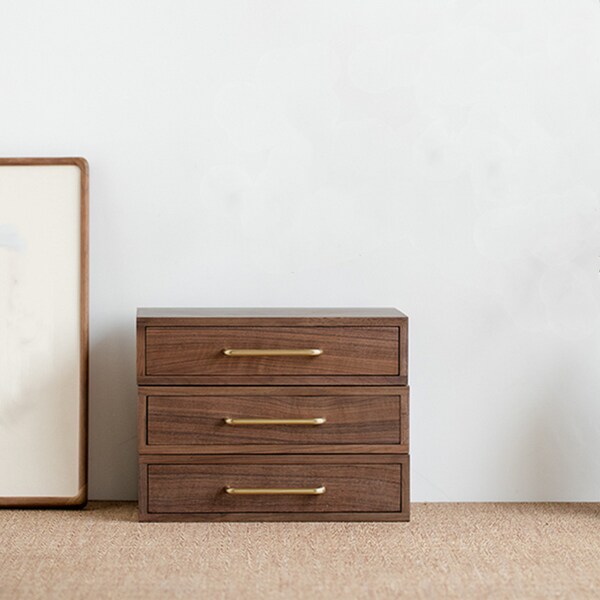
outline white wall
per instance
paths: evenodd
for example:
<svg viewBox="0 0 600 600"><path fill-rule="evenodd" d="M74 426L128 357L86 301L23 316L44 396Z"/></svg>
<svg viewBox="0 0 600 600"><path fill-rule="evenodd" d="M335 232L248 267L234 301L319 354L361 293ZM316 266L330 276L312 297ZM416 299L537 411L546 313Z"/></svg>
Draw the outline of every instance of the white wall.
<svg viewBox="0 0 600 600"><path fill-rule="evenodd" d="M84 155L91 164L91 494L92 498L135 498L136 491L134 320L136 306L397 306L411 317L410 361L413 500L600 500L600 296L599 292L600 94L600 4L595 0L320 1L96 1L0 2L0 155Z"/></svg>

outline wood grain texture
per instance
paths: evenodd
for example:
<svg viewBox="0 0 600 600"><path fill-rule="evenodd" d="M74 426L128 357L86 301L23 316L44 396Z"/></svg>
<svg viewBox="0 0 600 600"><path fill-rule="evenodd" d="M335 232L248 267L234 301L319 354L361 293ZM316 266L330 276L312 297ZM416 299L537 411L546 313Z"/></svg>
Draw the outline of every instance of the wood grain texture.
<svg viewBox="0 0 600 600"><path fill-rule="evenodd" d="M290 454L301 454L309 452L319 454L339 454L366 453L379 455L390 454L405 454L409 451L407 444L310 444L298 444L286 443L285 445L269 443L265 444L231 444L191 445L157 445L140 447L139 451L140 455L154 454L173 455L196 452L220 455L233 455L241 453L252 455L258 455L279 454L283 452Z"/></svg>
<svg viewBox="0 0 600 600"><path fill-rule="evenodd" d="M334 444L368 443L377 444L394 444L400 442L400 399L394 396L304 397L265 395L257 405L256 397L249 397L241 394L237 397L172 397L150 396L147 401L147 432L148 444L182 445L242 443L307 444L315 443ZM294 419L324 418L327 422L317 425L251 425L230 426L225 422L225 418Z"/></svg>
<svg viewBox="0 0 600 600"><path fill-rule="evenodd" d="M140 462L138 472L138 512L140 520L149 520L148 509L148 464Z"/></svg>
<svg viewBox="0 0 600 600"><path fill-rule="evenodd" d="M399 370L398 355L398 328L354 327L289 327L217 328L205 327L193 328L147 327L146 332L146 375L218 375L223 376L268 375L325 375L397 375ZM222 352L225 348L248 349L321 349L324 355L313 357L227 357Z"/></svg>
<svg viewBox="0 0 600 600"><path fill-rule="evenodd" d="M140 385L344 385L408 385L408 318L394 309L339 309L313 309L138 309L137 328L137 378ZM273 362L273 358L254 359L261 370L259 375L241 367L229 366L227 372L220 374L213 367L210 372L200 371L198 364L189 366L197 350L192 342L191 354L181 359L187 373L173 363L175 359L163 355L167 368L156 374L149 368L145 332L164 327L194 329L202 327L231 330L249 328L298 329L297 336L307 328L380 328L394 328L397 332L397 338L394 344L394 357L387 356L384 361L386 365L383 370L394 374L381 373L383 362L375 361L377 374L358 374L370 370L362 368L364 363L355 363L358 356L342 344L341 349L349 354L350 360L354 360L353 373L332 374L320 369L317 374L307 373L305 369L298 372L298 365L304 366L308 362L294 363L292 359L286 359L287 363ZM283 375L275 369L263 370L265 365L290 365L293 370ZM363 347L366 352L364 357L373 361L374 341L363 341ZM217 359L223 347L216 347L209 359L213 366L221 364ZM322 365L325 355L317 358L306 358L301 361L319 360ZM249 359L222 357L227 360L241 360L248 364ZM387 346L379 348L380 355L388 350ZM170 343L163 347L164 352L170 352ZM221 338L218 345L228 342ZM315 343L314 338L305 342ZM391 367L392 359L397 362ZM338 347L343 340L337 340ZM343 362L344 356L338 358Z"/></svg>
<svg viewBox="0 0 600 600"><path fill-rule="evenodd" d="M145 339L146 330L145 326L138 320L136 324L136 372L138 384L143 380L145 374L146 366ZM158 378L157 385L163 385L166 383L160 378Z"/></svg>
<svg viewBox="0 0 600 600"><path fill-rule="evenodd" d="M330 376L320 375L315 376L307 375L193 375L158 375L154 376L138 375L138 381L141 385L148 386L214 386L218 385L251 386L262 385L266 387L292 385L297 386L306 385L325 386L345 386L350 384L360 386L406 386L408 381L407 376L392 376L378 375L374 376L348 375L334 375Z"/></svg>
<svg viewBox="0 0 600 600"><path fill-rule="evenodd" d="M59 507L80 508L86 505L88 497L88 403L89 375L89 165L86 159L81 157L54 157L50 158L38 157L1 157L0 166L48 166L71 165L77 167L80 171L80 287L79 291L80 307L80 342L79 365L80 376L79 393L79 422L80 426L79 443L79 490L74 497L0 497L0 507Z"/></svg>
<svg viewBox="0 0 600 600"><path fill-rule="evenodd" d="M407 452L408 434L408 388L382 388L389 390L387 395L377 388L328 388L318 388L321 392L307 388L286 388L276 393L269 388L251 388L253 393L247 394L244 388L213 388L208 392L196 387L194 395L190 395L190 388L185 388L186 396L176 389L173 395L140 395L139 417L140 452L157 453L215 452L220 453L253 452L346 452L350 451L381 452ZM261 418L303 418L308 415L326 417L327 423L319 426L228 426L223 422L224 417ZM346 396L343 390L353 390Z"/></svg>
<svg viewBox="0 0 600 600"><path fill-rule="evenodd" d="M401 465L320 465L299 463L293 465L237 464L217 465L192 465L152 464L148 466L148 513L191 512L358 512L401 511ZM322 485L326 486L326 493L317 496L271 495L233 496L225 493L225 486L248 488L314 488Z"/></svg>
<svg viewBox="0 0 600 600"><path fill-rule="evenodd" d="M382 455L370 454L353 454L349 453L341 455L321 454L308 453L300 455L286 454L257 456L242 454L231 456L225 456L208 454L148 455L139 455L139 464L225 464L272 464L276 465L303 464L408 464L408 456L404 454L386 454Z"/></svg>
<svg viewBox="0 0 600 600"><path fill-rule="evenodd" d="M394 309L138 309L137 325L138 418L140 479L140 521L407 521L409 517L408 397L407 377L408 323L406 316ZM224 487L315 487L324 484L328 488L325 496L229 496ZM221 353L224 348L322 348L325 354L318 357L262 357L228 358ZM301 427L278 425L228 427L223 418L327 418L326 425Z"/></svg>
<svg viewBox="0 0 600 600"><path fill-rule="evenodd" d="M367 444L394 444L400 442L400 397L390 396L311 397L277 396L266 394L257 402L257 397L241 395L237 397L178 397L150 396L147 401L147 436L149 445L163 444L167 445L230 444L240 443L309 444L313 443L336 444L362 443ZM298 419L325 418L326 422L320 425L255 425L229 426L224 418Z"/></svg>
<svg viewBox="0 0 600 600"><path fill-rule="evenodd" d="M355 395L362 396L367 392L371 395L392 395L401 394L409 390L409 386L372 386L364 387L352 385L340 386L321 386L317 385L303 386L289 386L285 385L277 386L189 386L166 385L162 386L153 386L139 385L138 390L139 394L147 396L195 396L199 394L226 396L236 396L243 392L244 395L262 396L266 393L278 395L292 394L296 396L316 396L339 395L350 396Z"/></svg>
<svg viewBox="0 0 600 600"><path fill-rule="evenodd" d="M346 455L342 456L307 456L291 461L289 456L269 457L250 457L246 456L224 457L201 456L173 457L146 457L140 465L140 494L139 515L140 521L408 521L410 517L409 488L409 460L407 456L388 456ZM283 481L294 481L303 487L313 487L305 477L329 477L329 487L323 496L299 497L281 496L265 497L251 496L241 497L225 495L224 487L233 483L220 478L234 475L250 487L261 487L269 482L283 486ZM220 510L221 503L229 501L251 500L238 510L231 510L231 505ZM393 508L383 510L366 508L368 504L377 507L394 502ZM316 499L323 500L332 492L322 504L305 502ZM355 498L346 497L344 490L351 490ZM153 493L158 493L158 504L153 504ZM160 508L162 512L149 512L149 505L153 511ZM352 510L343 510L346 505L352 506ZM298 508L295 503L307 504ZM261 510L260 505L270 507ZM286 502L290 508L285 510Z"/></svg>

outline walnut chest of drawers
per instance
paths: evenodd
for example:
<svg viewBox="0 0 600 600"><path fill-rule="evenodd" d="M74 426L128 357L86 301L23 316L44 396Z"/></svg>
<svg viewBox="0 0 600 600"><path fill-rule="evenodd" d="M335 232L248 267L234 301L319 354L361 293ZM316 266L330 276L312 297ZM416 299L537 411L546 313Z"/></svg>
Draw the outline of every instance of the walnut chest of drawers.
<svg viewBox="0 0 600 600"><path fill-rule="evenodd" d="M139 309L137 317L137 363L139 434L139 518L144 521L405 521L409 519L409 476L407 356L408 318L396 309Z"/></svg>

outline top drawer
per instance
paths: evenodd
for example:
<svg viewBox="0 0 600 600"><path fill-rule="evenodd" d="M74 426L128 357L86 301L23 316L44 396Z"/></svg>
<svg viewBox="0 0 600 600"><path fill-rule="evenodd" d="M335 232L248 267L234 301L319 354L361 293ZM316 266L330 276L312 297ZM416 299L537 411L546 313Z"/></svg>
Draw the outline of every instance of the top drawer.
<svg viewBox="0 0 600 600"><path fill-rule="evenodd" d="M378 384L406 384L404 329L402 323L346 325L288 325L284 322L266 325L238 326L234 318L230 324L177 324L173 326L163 318L157 324L138 318L138 379L140 383L159 385L188 384L296 384L300 383L337 384L367 383Z"/></svg>

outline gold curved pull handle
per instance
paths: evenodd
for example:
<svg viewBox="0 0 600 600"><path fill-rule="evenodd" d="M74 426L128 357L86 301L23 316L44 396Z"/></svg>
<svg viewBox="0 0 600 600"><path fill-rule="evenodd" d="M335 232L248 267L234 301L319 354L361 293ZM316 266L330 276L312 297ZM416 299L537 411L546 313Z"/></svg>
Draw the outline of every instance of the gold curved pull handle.
<svg viewBox="0 0 600 600"><path fill-rule="evenodd" d="M279 419L257 418L232 418L228 417L224 419L225 424L232 426L278 425L307 426L316 426L326 424L326 418L322 417L298 419Z"/></svg>
<svg viewBox="0 0 600 600"><path fill-rule="evenodd" d="M323 354L323 349L223 349L222 352L225 356L232 357L274 357L278 356L289 357L316 357Z"/></svg>
<svg viewBox="0 0 600 600"><path fill-rule="evenodd" d="M227 494L234 495L323 495L326 491L326 487L323 485L315 488L237 488L226 486L224 490Z"/></svg>

